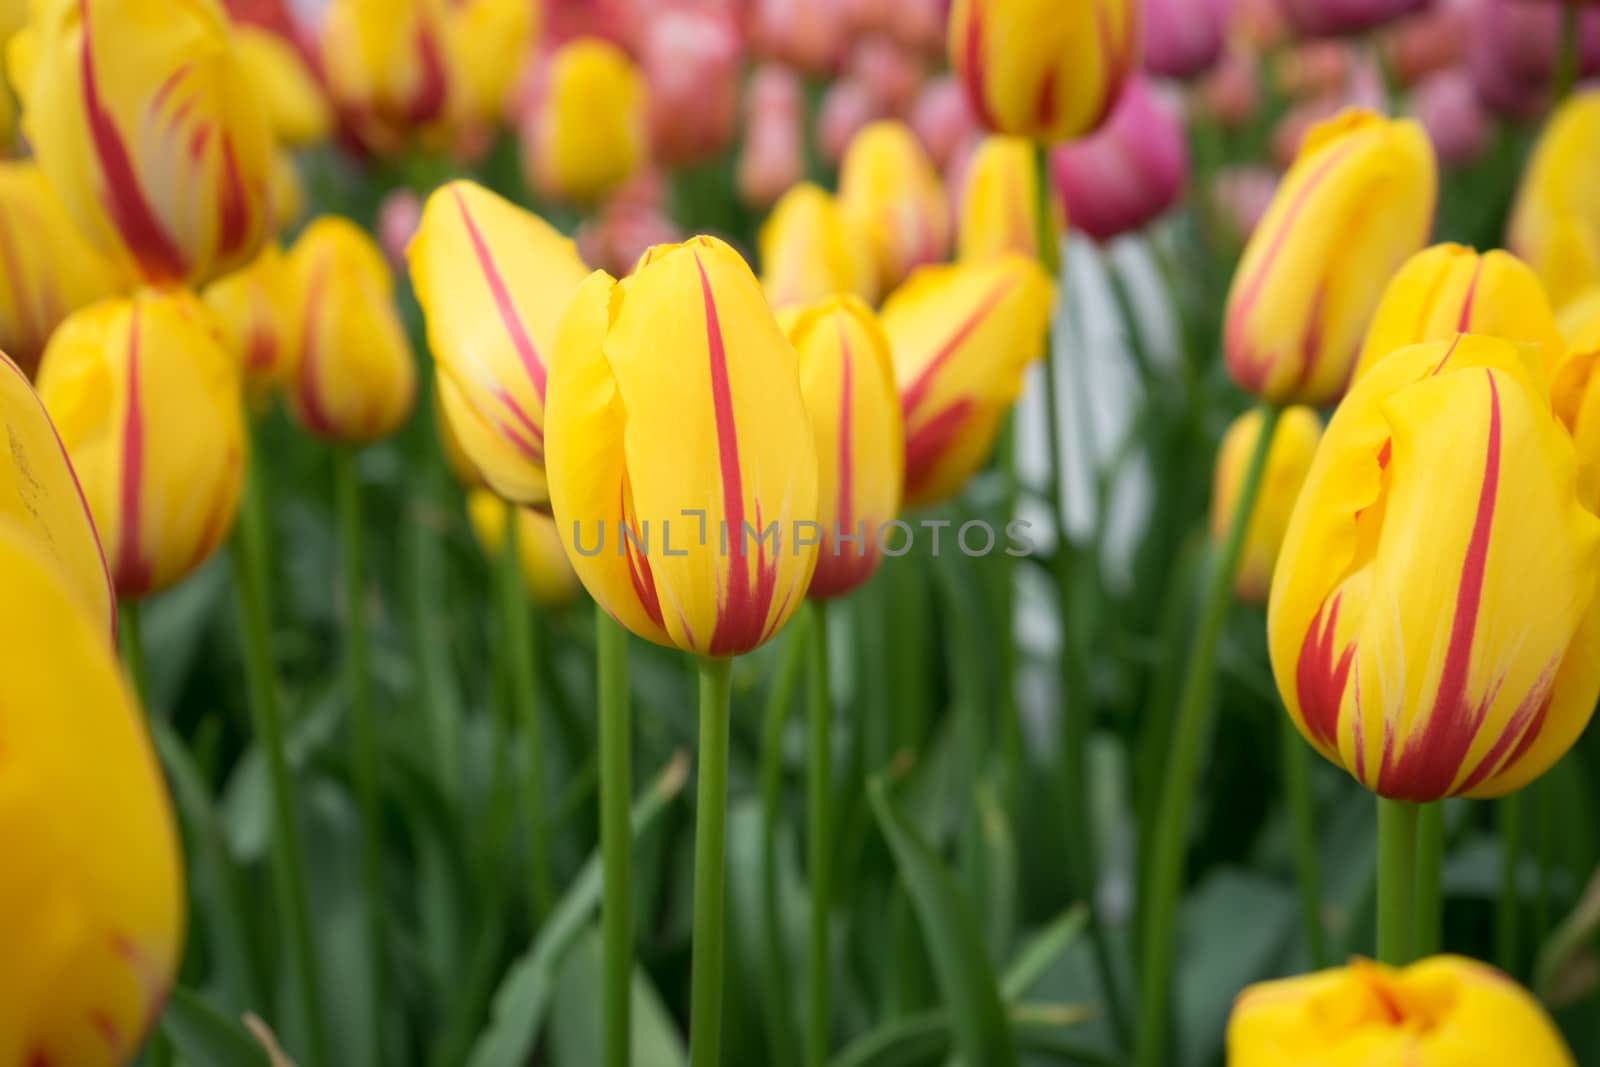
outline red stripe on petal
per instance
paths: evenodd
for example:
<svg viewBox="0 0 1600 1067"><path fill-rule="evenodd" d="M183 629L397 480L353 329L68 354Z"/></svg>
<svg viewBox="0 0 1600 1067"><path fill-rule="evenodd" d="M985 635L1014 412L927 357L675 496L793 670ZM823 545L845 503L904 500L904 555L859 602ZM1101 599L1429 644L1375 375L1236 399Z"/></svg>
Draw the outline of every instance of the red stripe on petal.
<svg viewBox="0 0 1600 1067"><path fill-rule="evenodd" d="M421 123L437 118L442 114L446 102L447 84L443 59L437 37L428 23L418 25L414 47L420 70L420 78L417 91L410 101L406 116L411 123Z"/></svg>
<svg viewBox="0 0 1600 1067"><path fill-rule="evenodd" d="M1457 792L1468 792L1474 789L1493 773L1497 773L1503 765L1508 766L1523 754L1537 736L1550 705L1550 693L1560 661L1559 658L1546 667L1534 685L1525 696L1495 741L1462 783Z"/></svg>
<svg viewBox="0 0 1600 1067"><path fill-rule="evenodd" d="M1301 716L1312 736L1327 749L1337 749L1337 732L1343 700L1355 658L1356 646L1354 642L1347 643L1335 658L1335 644L1342 594L1336 594L1316 614L1304 638L1296 666L1296 694Z"/></svg>
<svg viewBox="0 0 1600 1067"><path fill-rule="evenodd" d="M965 424L975 405L973 398L965 397L956 401L924 422L920 427L906 436L905 487L907 497L916 496L923 490L932 474L932 469Z"/></svg>
<svg viewBox="0 0 1600 1067"><path fill-rule="evenodd" d="M127 377L127 398L121 445L122 471L119 500L119 533L116 572L118 593L124 596L136 596L149 590L153 569L140 550L144 462L144 430L139 377L140 349L139 309L137 303L130 310Z"/></svg>
<svg viewBox="0 0 1600 1067"><path fill-rule="evenodd" d="M1480 277L1483 264L1483 260L1481 256L1476 262L1472 276L1461 307L1456 330L1460 333L1470 332L1470 326L1476 290Z"/></svg>
<svg viewBox="0 0 1600 1067"><path fill-rule="evenodd" d="M934 355L923 369L902 392L902 408L907 420L911 420L932 386L933 378L959 347L977 328L1014 286L1015 280L1009 276L998 280L986 294L971 314L957 326L956 330Z"/></svg>
<svg viewBox="0 0 1600 1067"><path fill-rule="evenodd" d="M224 135L221 140L222 181L219 191L219 227L218 258L224 260L231 259L243 251L251 235L251 208L232 139Z"/></svg>
<svg viewBox="0 0 1600 1067"><path fill-rule="evenodd" d="M336 437L335 429L322 402L319 366L321 356L317 326L322 312L327 262L318 262L310 274L301 339L301 365L296 386L296 395L302 420L313 433L328 438Z"/></svg>
<svg viewBox="0 0 1600 1067"><path fill-rule="evenodd" d="M969 6L968 23L964 42L966 74L963 83L968 100L979 123L989 130L998 130L998 125L985 96L985 63L983 55L983 34L979 4L975 2Z"/></svg>
<svg viewBox="0 0 1600 1067"><path fill-rule="evenodd" d="M532 340L516 309L504 279L459 190L452 190L459 212L502 324L508 334L541 404L545 398L547 367Z"/></svg>

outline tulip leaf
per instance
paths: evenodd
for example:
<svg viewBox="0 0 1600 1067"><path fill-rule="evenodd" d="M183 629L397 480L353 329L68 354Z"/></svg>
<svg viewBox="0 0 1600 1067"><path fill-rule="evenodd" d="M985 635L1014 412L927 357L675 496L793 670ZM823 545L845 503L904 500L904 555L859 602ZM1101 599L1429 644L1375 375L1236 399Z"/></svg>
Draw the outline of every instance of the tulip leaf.
<svg viewBox="0 0 1600 1067"><path fill-rule="evenodd" d="M1016 999L1026 995L1032 988L1075 942L1087 925L1088 915L1087 907L1081 903L1071 907L1026 942L1004 975L1002 986L1002 994L1009 999Z"/></svg>
<svg viewBox="0 0 1600 1067"><path fill-rule="evenodd" d="M595 1050L602 1047L601 990L602 948L599 928L591 923L579 936L562 962L551 1017L550 1063L579 1064L592 1061ZM683 1040L649 977L636 965L631 982L631 1026L629 1063L635 1067L682 1067L688 1060Z"/></svg>
<svg viewBox="0 0 1600 1067"><path fill-rule="evenodd" d="M188 989L177 987L172 990L161 1018L160 1030L172 1043L184 1061L209 1067L272 1067L268 1053L241 1023L229 1018Z"/></svg>
<svg viewBox="0 0 1600 1067"><path fill-rule="evenodd" d="M832 1059L829 1067L907 1067L941 1060L953 1050L953 1030L948 1012L932 1011L892 1019L858 1037ZM1067 1039L1061 1031L1093 1017L1093 1009L1081 1005L1061 1004L1018 1004L1007 1010L1009 1025L1020 1049L1063 1062L1100 1067L1118 1062L1101 1051Z"/></svg>
<svg viewBox="0 0 1600 1067"><path fill-rule="evenodd" d="M882 779L874 779L869 786L870 801L914 905L945 1005L950 1015L954 1046L966 1064L988 1067L1008 1067L1017 1063L1016 1045L1000 998L999 987L971 901L891 797Z"/></svg>

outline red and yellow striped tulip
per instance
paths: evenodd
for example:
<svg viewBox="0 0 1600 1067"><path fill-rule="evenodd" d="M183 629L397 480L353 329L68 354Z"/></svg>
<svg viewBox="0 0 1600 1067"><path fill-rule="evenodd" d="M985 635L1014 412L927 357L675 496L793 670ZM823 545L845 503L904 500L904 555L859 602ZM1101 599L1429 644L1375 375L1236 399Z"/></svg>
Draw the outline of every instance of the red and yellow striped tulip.
<svg viewBox="0 0 1600 1067"><path fill-rule="evenodd" d="M507 101L537 36L542 5L521 0L454 0L450 8L449 37L453 73L458 83L458 109L465 121L488 124L496 122L505 110Z"/></svg>
<svg viewBox="0 0 1600 1067"><path fill-rule="evenodd" d="M0 613L0 669L6 677L7 700L0 707L0 733L5 739L6 788L0 791L0 833L6 842L6 862L0 865L0 940L5 944L5 965L0 968L0 1063L11 1065L71 1064L75 1067L115 1067L131 1061L160 1011L177 971L184 937L185 903L179 841L164 783L135 697L123 679L102 617L86 610L73 584L37 538L0 519L0 582L19 609Z"/></svg>
<svg viewBox="0 0 1600 1067"><path fill-rule="evenodd" d="M796 355L770 312L757 280L736 251L717 239L701 236L676 246L659 246L644 255L634 273L619 282L598 271L580 287L561 323L551 372L547 438L550 497L559 531L578 575L598 603L629 629L653 642L717 658L750 651L772 637L804 599L817 558L806 529L818 519L818 475L812 431L797 379Z"/></svg>
<svg viewBox="0 0 1600 1067"><path fill-rule="evenodd" d="M1600 174L1600 90L1592 89L1572 95L1554 112L1537 143L1523 174L1507 230L1507 247L1528 262L1542 280L1557 310L1589 287L1600 283Z"/></svg>
<svg viewBox="0 0 1600 1067"><path fill-rule="evenodd" d="M1229 296L1223 334L1228 369L1242 389L1275 403L1329 404L1346 390L1368 325L1391 275L1424 244L1431 230L1437 182L1436 163L1426 134L1414 120L1387 120L1368 112L1348 111L1313 128L1243 253Z"/></svg>
<svg viewBox="0 0 1600 1067"><path fill-rule="evenodd" d="M531 118L531 128L524 140L524 170L541 194L548 197L583 202L595 201L633 175L645 159L647 146L646 92L643 78L625 53L613 43L595 38L583 38L565 45L550 58L545 91Z"/></svg>
<svg viewBox="0 0 1600 1067"><path fill-rule="evenodd" d="M898 516L904 480L905 447L902 415L889 343L870 308L852 296L834 296L785 317L785 329L799 357L799 381L814 436L818 465L820 543L809 595L819 598L841 597L866 581L880 563L879 539L881 527Z"/></svg>
<svg viewBox="0 0 1600 1067"><path fill-rule="evenodd" d="M949 19L947 44L951 65L964 86L976 116L991 131L1049 143L1072 140L1095 130L1113 109L1127 78L1137 67L1140 3L1135 0L1080 0L1071 4L1052 0L955 0Z"/></svg>
<svg viewBox="0 0 1600 1067"><path fill-rule="evenodd" d="M196 570L226 538L236 515L247 449L238 372L203 304L183 290L142 290L130 298L102 302L71 315L53 335L40 366L37 391L57 429L78 476L105 549L118 596L132 599L162 590Z"/></svg>
<svg viewBox="0 0 1600 1067"><path fill-rule="evenodd" d="M521 504L540 504L548 499L545 469L546 394L549 359L561 314L588 273L572 242L535 215L468 181L455 181L434 192L427 201L418 230L407 252L412 280L426 318L429 342L436 364L437 391L446 420L468 457L498 494Z"/></svg>
<svg viewBox="0 0 1600 1067"><path fill-rule="evenodd" d="M1590 509L1600 514L1600 287L1569 303L1561 318L1563 333L1570 346L1570 353L1557 369L1552 379L1552 399L1556 413L1572 434L1578 455L1580 496Z"/></svg>
<svg viewBox="0 0 1600 1067"><path fill-rule="evenodd" d="M1292 516L1273 581L1268 621L1270 655L1280 693L1297 728L1317 749L1381 797L1421 802L1459 795L1493 798L1529 784L1566 752L1588 722L1600 691L1600 521L1580 500L1573 440L1555 416L1538 355L1503 339L1461 334L1453 340L1413 346L1388 355L1359 380L1331 418Z"/></svg>
<svg viewBox="0 0 1600 1067"><path fill-rule="evenodd" d="M839 203L847 223L866 236L875 264L877 290L886 291L901 283L915 268L944 260L950 247L950 209L939 175L912 131L898 120L882 120L868 124L850 141L839 171Z"/></svg>
<svg viewBox="0 0 1600 1067"><path fill-rule="evenodd" d="M201 283L252 260L269 231L268 182L272 145L266 115L234 47L226 14L215 0L39 0L29 27L9 47L10 71L23 103L23 125L42 169L72 215L100 248L126 259L147 281Z"/></svg>
<svg viewBox="0 0 1600 1067"><path fill-rule="evenodd" d="M571 603L577 594L578 578L567 555L555 522L548 513L527 507L515 507L517 548L521 573L529 593L535 602L548 609L559 609ZM491 559L498 558L502 548L507 506L503 500L488 490L479 489L471 492L467 500L468 516L480 546Z"/></svg>
<svg viewBox="0 0 1600 1067"><path fill-rule="evenodd" d="M250 394L259 397L283 384L293 373L297 360L299 302L288 260L276 244L268 244L252 264L210 284L202 295L239 367L244 386Z"/></svg>
<svg viewBox="0 0 1600 1067"><path fill-rule="evenodd" d="M131 277L86 241L34 161L6 161L0 163L0 263L6 281L0 287L0 348L29 372L35 368L52 331L71 312L128 286Z"/></svg>
<svg viewBox="0 0 1600 1067"><path fill-rule="evenodd" d="M253 26L240 24L234 28L235 51L252 87L261 96L276 143L295 147L325 140L332 132L333 116L331 104L316 76L295 46L278 34Z"/></svg>
<svg viewBox="0 0 1600 1067"><path fill-rule="evenodd" d="M349 128L366 147L384 153L398 151L411 135L436 133L447 128L451 115L451 72L445 0L331 0L323 16L320 49L330 95Z"/></svg>
<svg viewBox="0 0 1600 1067"><path fill-rule="evenodd" d="M958 228L957 253L961 260L980 260L1008 253L1038 257L1039 176L1032 143L1017 137L990 136L983 139L967 164L957 217ZM1050 233L1059 235L1066 228L1058 197L1049 196L1052 212Z"/></svg>
<svg viewBox="0 0 1600 1067"><path fill-rule="evenodd" d="M1441 244L1414 255L1391 280L1369 327L1354 376L1358 379L1387 354L1413 344L1451 339L1458 333L1484 334L1535 346L1547 372L1553 372L1567 350L1542 285L1527 265L1511 254L1496 249L1481 255L1462 245Z"/></svg>
<svg viewBox="0 0 1600 1067"><path fill-rule="evenodd" d="M1283 411L1269 447L1260 491L1247 526L1235 591L1240 600L1260 603L1267 599L1273 574L1289 520L1322 434L1322 425L1313 409L1298 405ZM1264 417L1259 409L1252 409L1236 419L1224 436L1215 465L1210 526L1213 542L1219 545L1226 538L1249 461L1258 442Z"/></svg>
<svg viewBox="0 0 1600 1067"><path fill-rule="evenodd" d="M67 453L37 395L19 367L0 353L0 427L8 446L0 452L0 522L32 537L53 559L75 595L103 632L114 633L116 626L116 594L88 506Z"/></svg>
<svg viewBox="0 0 1600 1067"><path fill-rule="evenodd" d="M1575 1061L1538 1001L1505 975L1483 963L1457 956L1434 956L1399 969L1362 959L1318 973L1260 983L1243 991L1235 1001L1227 1032L1227 1067L1368 1067L1379 1064L1404 1064L1408 1067L1494 1067L1511 1062L1521 1067L1575 1067Z"/></svg>
<svg viewBox="0 0 1600 1067"><path fill-rule="evenodd" d="M988 457L1003 418L1020 393L1025 368L1042 354L1054 287L1035 260L1012 254L982 262L925 268L886 300L880 320L890 342L902 407L906 448L905 505L918 508L953 496Z"/></svg>
<svg viewBox="0 0 1600 1067"><path fill-rule="evenodd" d="M394 303L393 282L382 253L369 234L344 218L326 215L312 222L288 252L288 260L298 307L294 317L299 327L292 386L285 395L290 412L305 429L322 439L359 444L382 439L397 430L411 413L416 393L416 372L410 343Z"/></svg>
<svg viewBox="0 0 1600 1067"><path fill-rule="evenodd" d="M869 301L877 296L877 269L865 236L849 223L832 194L811 182L802 182L785 191L761 229L758 240L763 286L771 305L777 309L809 304L833 295L849 293Z"/></svg>

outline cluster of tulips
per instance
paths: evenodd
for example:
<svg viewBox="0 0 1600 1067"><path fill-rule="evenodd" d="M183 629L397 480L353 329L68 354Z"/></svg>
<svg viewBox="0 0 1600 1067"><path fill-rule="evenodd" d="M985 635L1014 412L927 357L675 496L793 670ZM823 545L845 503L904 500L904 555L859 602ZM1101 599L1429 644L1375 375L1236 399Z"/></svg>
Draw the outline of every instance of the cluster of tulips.
<svg viewBox="0 0 1600 1067"><path fill-rule="evenodd" d="M1509 899L1495 921L1516 944L1519 795L1578 746L1600 695L1600 89L1600 8L1555 0L512 0L34 0L0 4L6 83L0 168L0 811L0 1067L281 1064L731 1063L729 997L761 1006L765 1063L1018 1065L1023 1055L1157 1067L1190 1061L1176 979L1191 835L1218 737L1218 679L1234 602L1265 605L1265 654L1282 708L1283 785L1307 972L1239 990L1219 1046L1231 1066L1577 1064L1542 1001L1491 965L1445 953L1441 876L1454 798L1500 798ZM1153 687L1155 764L1140 808L1132 917L1101 893L1092 663L1100 651L1081 601L1107 557L1105 519L1088 547L1073 543L1064 467L1083 379L1069 223L1100 266L1157 221L1193 228L1237 264L1185 366L1189 393L1214 365L1236 420L1218 437L1204 582L1173 594L1170 685ZM485 561L492 669L491 782L455 786L514 799L487 839L497 865L469 974L465 1034L418 1032L394 1006L416 998L406 970L442 928L396 884L469 878L460 861L418 870L419 845L396 848L393 693L373 640L389 584L371 536L372 459L416 423L434 430L395 481L433 501L427 469L448 469ZM311 875L305 721L282 670L281 575L300 550L273 476L279 410L327 453L338 536L339 709L360 931L329 947L331 888ZM143 608L227 549L272 917L269 951L202 901L239 880L195 750L153 685ZM950 609L952 760L978 779L951 828L912 811L918 728L864 757L858 720L927 716L933 661L879 676L883 707L839 679L861 666L839 638L915 622L929 596L899 559L930 551L981 560L996 603ZM640 985L640 833L684 782L682 763L636 789L637 696L688 666L699 688L682 1027ZM886 844L914 974L939 1009L870 1030L836 945L853 884L846 826ZM1311 751L1377 797L1375 942L1329 970ZM1001 838L1043 806L1068 911L1001 977L975 901L1014 910L1017 857L970 863L962 834ZM1432 240L1453 173L1536 135L1488 251ZM729 847L736 690L769 695L762 759L763 848L751 864ZM593 635L564 630L595 714L592 752L548 736L559 672L547 617L569 613L581 587L595 605ZM803 915L789 921L776 824L793 696L805 694ZM1019 680L1024 589L1035 579L1059 642L1046 656L1056 759L1037 759ZM598 911L595 997L587 1046L540 1042L557 971ZM420 602L413 674L443 779L463 775L438 677L450 669ZM1105 1049L1072 1043L1080 1007L1020 1001L1078 935ZM586 761L596 832L559 832L571 800L547 778L556 752ZM531 948L487 1004L521 888ZM772 990L740 990L723 975L742 953L763 960ZM386 188L361 211L304 215L352 185ZM335 976L357 973L367 993L352 1017L333 1014ZM688 1037L672 1059L640 1058L641 1034L663 1028ZM1135 354L1149 361L1137 301L1116 281ZM204 910L205 957L186 956L188 916ZM1280 165L1227 163L1247 136ZM1001 651L1002 663L972 671L967 639ZM1594 936L1581 906L1566 939Z"/></svg>

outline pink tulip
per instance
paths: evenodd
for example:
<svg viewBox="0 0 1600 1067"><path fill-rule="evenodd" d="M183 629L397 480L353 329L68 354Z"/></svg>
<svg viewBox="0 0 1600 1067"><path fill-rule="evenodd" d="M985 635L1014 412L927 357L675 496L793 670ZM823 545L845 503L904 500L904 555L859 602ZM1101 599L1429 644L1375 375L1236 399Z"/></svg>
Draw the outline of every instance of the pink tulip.
<svg viewBox="0 0 1600 1067"><path fill-rule="evenodd" d="M1364 32L1425 8L1432 0L1282 0L1282 5L1293 27L1301 33L1310 36L1345 36Z"/></svg>
<svg viewBox="0 0 1600 1067"><path fill-rule="evenodd" d="M1225 128L1235 129L1250 123L1259 111L1261 99L1258 61L1254 53L1243 49L1233 48L1224 53L1220 63L1196 87L1195 101L1199 112Z"/></svg>
<svg viewBox="0 0 1600 1067"><path fill-rule="evenodd" d="M1441 161L1447 165L1463 165L1478 159L1489 146L1492 129L1491 119L1478 96L1471 77L1465 70L1455 69L1434 74L1417 86L1413 93L1412 110L1429 133Z"/></svg>
<svg viewBox="0 0 1600 1067"><path fill-rule="evenodd" d="M741 201L750 208L760 210L771 206L790 186L799 181L804 172L803 92L798 75L783 67L768 65L759 69L750 81L746 99L745 127L736 173L736 180Z"/></svg>
<svg viewBox="0 0 1600 1067"><path fill-rule="evenodd" d="M543 0L543 45L552 49L580 37L601 37L631 51L636 44L637 33L640 28L643 0Z"/></svg>
<svg viewBox="0 0 1600 1067"><path fill-rule="evenodd" d="M1212 185L1212 205L1220 220L1230 229L1241 244L1249 237L1265 214L1275 196L1280 177L1270 168L1258 164L1225 168L1217 172Z"/></svg>
<svg viewBox="0 0 1600 1067"><path fill-rule="evenodd" d="M859 79L843 78L832 83L824 96L817 119L818 146L824 158L835 164L842 160L845 149L858 131L873 121L887 116L887 110L874 94Z"/></svg>
<svg viewBox="0 0 1600 1067"><path fill-rule="evenodd" d="M1106 125L1090 137L1058 147L1052 154L1052 173L1071 224L1101 242L1143 226L1167 210L1179 198L1188 174L1187 136L1178 113L1142 78L1131 80Z"/></svg>
<svg viewBox="0 0 1600 1067"><path fill-rule="evenodd" d="M667 215L657 208L623 202L611 201L599 215L582 223L575 234L580 255L586 264L620 277L630 272L646 249L659 244L676 244L686 237Z"/></svg>
<svg viewBox="0 0 1600 1067"><path fill-rule="evenodd" d="M740 41L732 19L703 9L680 6L662 10L646 21L642 29L640 62L649 87L649 117L655 158L667 164L691 163L716 156L732 138L738 112Z"/></svg>
<svg viewBox="0 0 1600 1067"><path fill-rule="evenodd" d="M752 49L757 55L782 62L811 73L829 73L837 66L844 43L844 23L839 10L839 0L750 0L747 26Z"/></svg>
<svg viewBox="0 0 1600 1067"><path fill-rule="evenodd" d="M1559 59L1563 14L1559 0L1481 0L1472 21L1468 47L1468 61L1479 96L1492 111L1514 118L1534 118L1549 105ZM1600 71L1600 9L1582 9L1579 15L1579 63L1581 75Z"/></svg>
<svg viewBox="0 0 1600 1067"><path fill-rule="evenodd" d="M1145 68L1155 75L1181 79L1192 79L1213 67L1222 55L1225 27L1229 13L1229 0L1148 0L1144 20Z"/></svg>
<svg viewBox="0 0 1600 1067"><path fill-rule="evenodd" d="M953 77L946 75L926 83L912 107L909 122L939 170L946 170L958 149L980 135L981 131L964 90Z"/></svg>
<svg viewBox="0 0 1600 1067"><path fill-rule="evenodd" d="M422 202L417 193L410 189L401 188L393 191L384 198L379 207L376 228L379 243L390 263L397 271L406 269L405 251L421 221Z"/></svg>
<svg viewBox="0 0 1600 1067"><path fill-rule="evenodd" d="M1242 44L1260 51L1269 50L1282 42L1288 34L1288 27L1283 8L1284 0L1234 0L1228 36L1236 39Z"/></svg>
<svg viewBox="0 0 1600 1067"><path fill-rule="evenodd" d="M1460 65L1465 60L1468 34L1472 16L1467 6L1459 2L1440 3L1433 9L1401 20L1385 31L1381 46L1389 69L1397 84L1408 87L1416 85L1431 74Z"/></svg>
<svg viewBox="0 0 1600 1067"><path fill-rule="evenodd" d="M921 57L894 39L884 35L871 35L861 38L851 49L848 70L889 113L899 115L907 113L926 75L925 65Z"/></svg>

